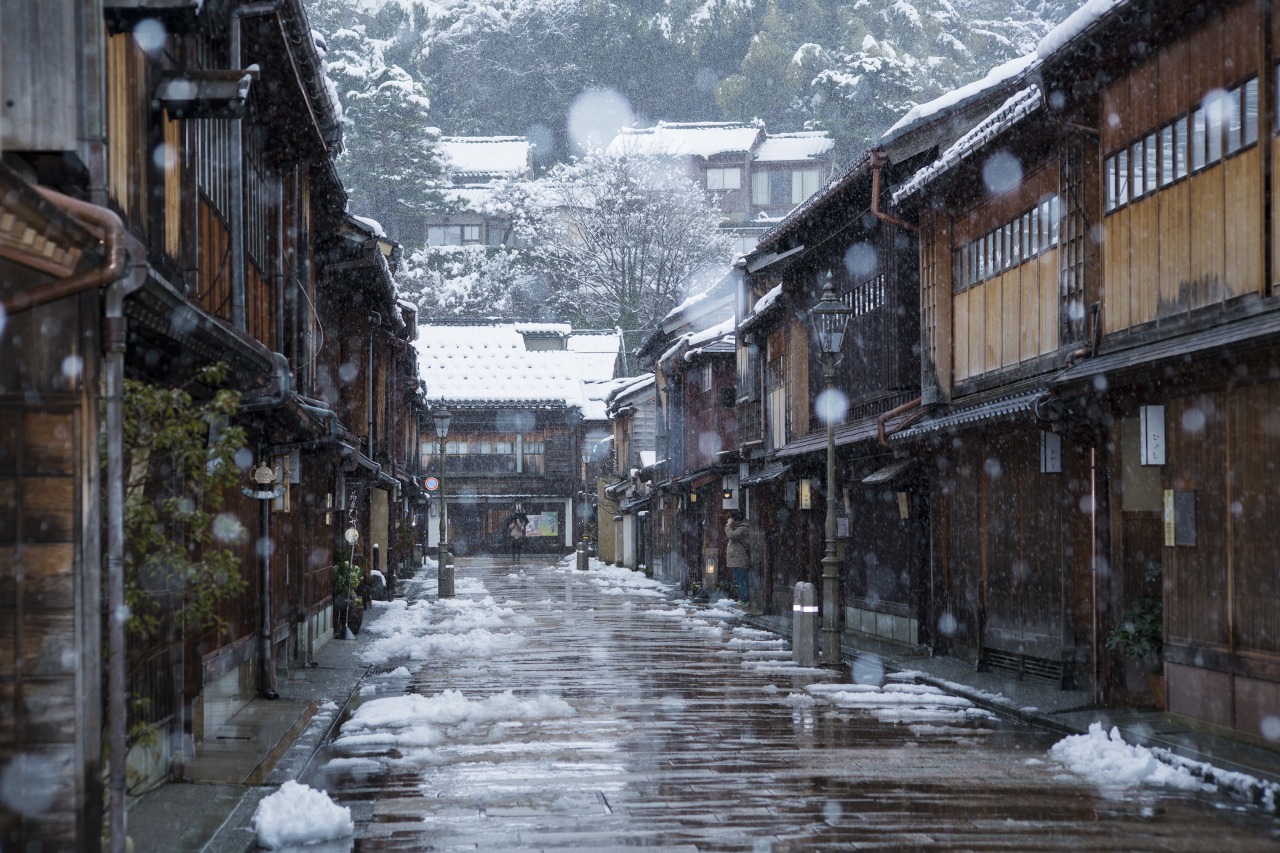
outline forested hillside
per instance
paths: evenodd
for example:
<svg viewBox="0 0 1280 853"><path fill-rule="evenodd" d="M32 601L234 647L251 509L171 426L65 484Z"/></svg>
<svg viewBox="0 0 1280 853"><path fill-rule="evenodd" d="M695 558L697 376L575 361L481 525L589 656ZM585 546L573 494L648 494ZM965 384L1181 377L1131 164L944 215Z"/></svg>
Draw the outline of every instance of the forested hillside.
<svg viewBox="0 0 1280 853"><path fill-rule="evenodd" d="M442 135L523 135L535 142L536 163L542 170L584 153L565 130L570 107L583 92L603 89L619 95L616 120L636 125L666 121L762 119L770 132L826 128L836 140L837 172L910 107L984 74L990 67L1033 49L1040 38L1079 4L1071 0L511 0L307 0L313 26L326 41L328 69L346 114L346 152L339 162L354 211L375 213L410 253L422 239L402 226L417 211L442 205L443 168L432 143Z"/></svg>

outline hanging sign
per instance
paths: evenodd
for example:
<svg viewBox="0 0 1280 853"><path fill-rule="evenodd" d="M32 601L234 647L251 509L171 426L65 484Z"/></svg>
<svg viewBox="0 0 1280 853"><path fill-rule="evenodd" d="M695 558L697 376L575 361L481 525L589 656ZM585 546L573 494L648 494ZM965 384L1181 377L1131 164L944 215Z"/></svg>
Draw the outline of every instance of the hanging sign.
<svg viewBox="0 0 1280 853"><path fill-rule="evenodd" d="M344 533L344 539L348 544L353 545L360 539L360 532L354 527L349 527Z"/></svg>

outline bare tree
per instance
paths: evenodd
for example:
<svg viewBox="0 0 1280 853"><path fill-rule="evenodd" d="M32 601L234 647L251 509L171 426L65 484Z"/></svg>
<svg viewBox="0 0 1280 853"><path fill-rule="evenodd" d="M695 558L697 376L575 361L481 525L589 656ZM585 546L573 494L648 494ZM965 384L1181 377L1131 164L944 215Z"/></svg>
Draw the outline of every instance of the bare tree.
<svg viewBox="0 0 1280 853"><path fill-rule="evenodd" d="M517 222L550 281L551 297L565 315L581 325L635 330L654 327L685 295L680 292L681 282L690 272L707 263L731 261L732 243L718 226L722 216L674 158L594 153L552 170L542 182L537 205L528 206Z"/></svg>

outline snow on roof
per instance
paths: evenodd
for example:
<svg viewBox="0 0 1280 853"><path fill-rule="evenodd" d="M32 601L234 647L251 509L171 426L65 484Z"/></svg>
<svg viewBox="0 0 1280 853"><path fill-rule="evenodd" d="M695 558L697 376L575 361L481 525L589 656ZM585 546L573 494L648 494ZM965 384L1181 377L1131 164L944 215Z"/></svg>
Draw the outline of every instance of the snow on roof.
<svg viewBox="0 0 1280 853"><path fill-rule="evenodd" d="M380 238L386 238L385 230L377 220L367 217L350 214L351 219L365 226L368 231L374 236Z"/></svg>
<svg viewBox="0 0 1280 853"><path fill-rule="evenodd" d="M1034 54L1038 59L1045 60L1064 47L1071 41L1114 9L1127 4L1130 0L1088 0L1083 5L1047 34L1040 42Z"/></svg>
<svg viewBox="0 0 1280 853"><path fill-rule="evenodd" d="M774 304L781 297L783 286L781 282L772 288L757 300L750 313L752 315L761 314Z"/></svg>
<svg viewBox="0 0 1280 853"><path fill-rule="evenodd" d="M705 352L732 352L736 347L734 333L736 321L734 317L730 317L717 325L701 332L693 333L687 337L687 344L689 348L684 357L686 361Z"/></svg>
<svg viewBox="0 0 1280 853"><path fill-rule="evenodd" d="M716 122L674 123L661 122L648 128L622 128L606 148L610 154L641 154L653 156L699 156L705 158L727 153L749 152L755 147L762 133L762 126L752 123Z"/></svg>
<svg viewBox="0 0 1280 853"><path fill-rule="evenodd" d="M593 333L569 336L569 350L527 350L523 330L560 326L564 324L470 323L422 323L414 345L418 352L420 373L428 387L427 399L466 403L518 403L561 404L587 410L589 395L585 385L612 379L619 342L617 333ZM579 337L588 340L584 351L573 348Z"/></svg>
<svg viewBox="0 0 1280 853"><path fill-rule="evenodd" d="M1007 81L1028 71L1039 59L1034 52L1014 59L997 66L981 79L967 84L911 109L880 137L881 144L892 137L898 136L897 132L911 125L924 120L979 96Z"/></svg>
<svg viewBox="0 0 1280 853"><path fill-rule="evenodd" d="M755 157L755 162L778 162L823 159L829 158L834 147L834 141L826 131L809 131L771 135L760 145Z"/></svg>
<svg viewBox="0 0 1280 853"><path fill-rule="evenodd" d="M996 136L1012 127L1027 116L1038 110L1042 103L1039 86L1033 85L1018 92L1007 100L996 110L953 144L937 159L917 171L913 177L894 192L893 200L895 204L916 193L933 180L953 168Z"/></svg>
<svg viewBox="0 0 1280 853"><path fill-rule="evenodd" d="M511 136L507 137L442 137L440 148L452 171L457 174L520 175L528 172L531 160L532 144L524 137Z"/></svg>
<svg viewBox="0 0 1280 853"><path fill-rule="evenodd" d="M683 315L712 295L717 293L717 289L733 272L733 267L720 263L709 263L699 267L689 274L681 283L684 290L691 295L664 316L662 326L669 331L679 325L678 321L685 319ZM721 288L719 295L727 295ZM710 309L714 306L703 306Z"/></svg>

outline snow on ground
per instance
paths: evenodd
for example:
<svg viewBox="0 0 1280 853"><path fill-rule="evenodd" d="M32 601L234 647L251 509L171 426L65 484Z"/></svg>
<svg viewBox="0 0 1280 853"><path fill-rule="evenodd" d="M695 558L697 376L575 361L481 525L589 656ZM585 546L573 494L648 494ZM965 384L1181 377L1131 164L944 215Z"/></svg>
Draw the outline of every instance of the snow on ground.
<svg viewBox="0 0 1280 853"><path fill-rule="evenodd" d="M1174 765L1162 761L1148 748L1126 743L1115 726L1107 733L1099 722L1091 723L1088 734L1068 736L1049 749L1050 756L1077 774L1084 776L1099 784L1112 786L1159 785L1186 790L1200 790L1211 791L1215 788L1193 775L1187 767Z"/></svg>
<svg viewBox="0 0 1280 853"><path fill-rule="evenodd" d="M326 793L292 781L286 781L279 790L260 801L251 822L259 845L269 849L277 849L317 843L345 837L354 833L354 824L349 808L335 804Z"/></svg>
<svg viewBox="0 0 1280 853"><path fill-rule="evenodd" d="M522 647L526 639L516 630L533 624L533 620L509 607L497 605L479 581L469 579L455 584L459 597L440 599L421 599L411 602L400 599L387 602L378 619L365 629L379 638L360 651L361 660L371 665L383 665L399 660L422 661L434 658L456 659L490 656Z"/></svg>
<svg viewBox="0 0 1280 853"><path fill-rule="evenodd" d="M342 726L336 746L359 747L374 745L393 745L399 747L429 747L472 734L482 728L506 723L539 721L577 716L575 709L562 699L552 696L516 697L511 690L481 699L472 699L453 689L431 696L412 694L377 698L364 702Z"/></svg>
<svg viewBox="0 0 1280 853"><path fill-rule="evenodd" d="M882 686L865 683L858 684L830 683L807 685L805 690L816 698L840 708L865 711L885 722L921 722L938 721L942 723L994 719L994 715L973 705L969 700L950 694L930 685L901 683L890 681Z"/></svg>

